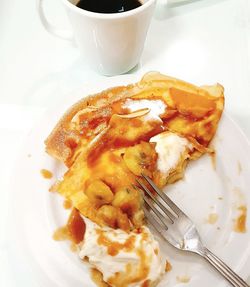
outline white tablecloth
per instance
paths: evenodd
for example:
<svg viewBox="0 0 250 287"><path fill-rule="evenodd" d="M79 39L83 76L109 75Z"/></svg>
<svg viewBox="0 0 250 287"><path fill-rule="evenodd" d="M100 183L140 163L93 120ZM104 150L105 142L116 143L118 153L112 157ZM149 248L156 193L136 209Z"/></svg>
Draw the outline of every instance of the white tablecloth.
<svg viewBox="0 0 250 287"><path fill-rule="evenodd" d="M80 59L77 49L66 42L49 35L40 24L37 13L34 0L1 0L0 5L0 153L1 159L0 182L1 186L0 193L1 197L0 204L0 286L17 286L15 276L7 250L8 244L5 235L6 215L11 206L7 204L8 200L8 183L11 179L11 170L16 156L23 140L36 121L40 119L46 110L56 105L72 91L86 84L97 83L104 78L90 70L85 63L84 59ZM159 0L149 32L144 51L139 65L131 73L142 75L145 71L156 70L198 84L221 83L225 88L226 110L250 138L250 0L203 0L176 7L167 8L165 0ZM48 1L46 7L51 21L62 27L69 25L59 0Z"/></svg>

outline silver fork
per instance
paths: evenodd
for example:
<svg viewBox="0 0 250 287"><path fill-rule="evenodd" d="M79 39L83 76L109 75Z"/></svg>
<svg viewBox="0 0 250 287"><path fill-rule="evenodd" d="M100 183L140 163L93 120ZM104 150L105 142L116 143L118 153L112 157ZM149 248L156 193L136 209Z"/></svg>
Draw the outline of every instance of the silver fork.
<svg viewBox="0 0 250 287"><path fill-rule="evenodd" d="M142 174L142 176L155 192L159 196L160 200L155 196L151 192L141 180L137 180L138 183L143 190L148 196L143 195L146 205L153 211L153 215L147 208L144 208L145 213L148 220L165 239L172 245L178 249L192 252L198 254L204 258L227 280L234 286L239 287L250 287L249 285L221 260L204 246L201 240L197 230L194 224L184 212L163 192L158 188L150 178Z"/></svg>

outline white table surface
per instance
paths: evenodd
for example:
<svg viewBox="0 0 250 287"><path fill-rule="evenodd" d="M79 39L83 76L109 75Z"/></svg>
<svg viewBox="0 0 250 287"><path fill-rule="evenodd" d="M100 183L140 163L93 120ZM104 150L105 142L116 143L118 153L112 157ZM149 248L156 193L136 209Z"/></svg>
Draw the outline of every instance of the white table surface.
<svg viewBox="0 0 250 287"><path fill-rule="evenodd" d="M24 273L21 267L13 270L10 257L8 253L8 247L11 242L6 239L5 233L7 213L11 210L11 206L8 202L8 181L15 180L11 176L11 170L22 143L30 129L42 116L47 109L54 107L63 99L67 98L71 92L91 83L97 83L104 78L88 68L85 63L84 59L80 59L77 49L68 43L52 36L45 31L39 21L34 0L0 0L0 155L2 164L0 168L1 199L0 204L0 286L35 286L29 282L27 273L22 275L23 281L17 281L17 273ZM225 88L226 110L250 139L250 0L202 0L180 6L168 8L165 0L159 0L149 32L144 51L139 65L131 73L142 75L145 71L156 70L198 84L221 83ZM64 27L69 25L66 16L59 0L47 0L47 8L50 19L57 25Z"/></svg>

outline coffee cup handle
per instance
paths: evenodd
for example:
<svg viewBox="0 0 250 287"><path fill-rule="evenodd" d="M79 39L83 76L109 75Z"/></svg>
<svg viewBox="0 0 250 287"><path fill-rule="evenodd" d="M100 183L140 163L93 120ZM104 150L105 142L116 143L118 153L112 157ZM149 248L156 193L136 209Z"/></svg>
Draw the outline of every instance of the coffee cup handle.
<svg viewBox="0 0 250 287"><path fill-rule="evenodd" d="M51 24L47 19L45 15L43 6L44 0L37 0L37 9L41 22L46 30L53 35L67 41L74 42L73 32L69 29L65 29L59 28Z"/></svg>

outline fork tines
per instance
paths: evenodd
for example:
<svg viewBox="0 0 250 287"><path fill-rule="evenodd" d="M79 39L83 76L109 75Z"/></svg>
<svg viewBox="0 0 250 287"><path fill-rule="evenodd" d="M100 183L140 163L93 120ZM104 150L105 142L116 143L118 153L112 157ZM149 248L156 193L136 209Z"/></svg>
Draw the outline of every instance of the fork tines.
<svg viewBox="0 0 250 287"><path fill-rule="evenodd" d="M175 219L181 215L183 213L169 197L157 187L151 179L147 176L143 174L142 175L142 176L149 185L166 205L168 208L165 207L156 196L154 196L147 186L140 180L137 180L137 182L141 188L145 193L143 196L145 202L150 208L161 222L164 226L166 228L168 227L167 226L165 222L165 215L167 216L171 223L173 223ZM149 220L153 219L151 218L149 210L148 212L146 211L145 213ZM152 203L154 202L159 208L159 209ZM151 222L153 225L157 223L155 222ZM162 212L159 211L160 208ZM146 208L144 208L145 212Z"/></svg>

